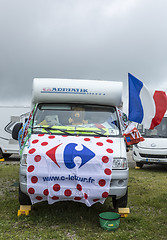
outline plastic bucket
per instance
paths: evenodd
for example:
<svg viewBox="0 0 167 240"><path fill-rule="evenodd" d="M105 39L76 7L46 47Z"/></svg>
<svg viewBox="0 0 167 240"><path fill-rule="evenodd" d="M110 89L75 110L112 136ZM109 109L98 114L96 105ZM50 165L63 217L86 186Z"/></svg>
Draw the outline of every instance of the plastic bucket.
<svg viewBox="0 0 167 240"><path fill-rule="evenodd" d="M121 217L118 213L112 212L102 212L104 213L100 213L99 216L100 224L103 229L110 231L116 230L119 226L120 222L120 217Z"/></svg>

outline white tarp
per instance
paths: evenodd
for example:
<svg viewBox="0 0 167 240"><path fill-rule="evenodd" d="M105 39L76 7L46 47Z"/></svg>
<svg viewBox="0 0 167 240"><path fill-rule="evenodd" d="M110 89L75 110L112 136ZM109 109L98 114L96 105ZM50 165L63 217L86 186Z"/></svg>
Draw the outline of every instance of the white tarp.
<svg viewBox="0 0 167 240"><path fill-rule="evenodd" d="M27 158L27 188L32 204L42 201L48 201L49 204L59 201L71 200L85 203L88 207L97 202L103 203L108 195L112 172L113 148L114 140L110 138L78 136L60 136L45 134L31 135L29 151Z"/></svg>

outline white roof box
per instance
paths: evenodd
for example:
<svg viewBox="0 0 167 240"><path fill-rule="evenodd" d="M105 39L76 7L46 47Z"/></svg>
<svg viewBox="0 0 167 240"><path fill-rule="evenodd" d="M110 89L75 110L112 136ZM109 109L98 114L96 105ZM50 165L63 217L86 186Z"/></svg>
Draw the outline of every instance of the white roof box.
<svg viewBox="0 0 167 240"><path fill-rule="evenodd" d="M119 106L122 102L122 82L107 81L97 80L92 80L70 79L65 79L43 78L35 78L33 81L32 104L39 103L80 103L95 104L115 106Z"/></svg>

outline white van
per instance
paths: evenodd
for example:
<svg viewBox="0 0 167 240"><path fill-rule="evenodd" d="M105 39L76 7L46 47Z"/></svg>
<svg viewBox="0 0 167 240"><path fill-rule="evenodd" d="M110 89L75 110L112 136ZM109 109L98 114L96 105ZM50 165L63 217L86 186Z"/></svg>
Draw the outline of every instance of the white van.
<svg viewBox="0 0 167 240"><path fill-rule="evenodd" d="M30 110L30 106L25 106L17 105L19 106L13 105L5 105L5 104L0 106L0 111L1 115L0 122L0 158L4 157L4 158L8 157L12 154L17 153L18 155L19 151L19 145L17 140L12 139L12 132L13 126L17 123L15 122L20 122L25 123L26 118L28 118Z"/></svg>
<svg viewBox="0 0 167 240"><path fill-rule="evenodd" d="M37 136L46 135L50 134L52 139L57 137L57 140L60 136L76 136L79 138L86 138L87 140L93 138L100 138L104 141L111 139L114 141L113 149L114 153L113 157L112 174L112 178L110 184L109 196L112 197L114 209L127 206L128 192L128 179L129 171L126 150L126 145L122 134L121 121L118 112L118 108L122 103L122 82L88 80L70 79L34 79L33 83L32 102L32 110L33 108L31 123L27 130L27 138L22 145L20 155L20 179L19 200L21 205L27 205L31 204L27 189L27 154L29 150L29 142ZM13 138L18 139L18 132L22 125L16 125L13 130ZM104 153L99 151L99 156L104 156ZM36 149L36 155L40 150ZM39 140L33 140L34 143ZM66 141L69 137L65 137Z"/></svg>
<svg viewBox="0 0 167 240"><path fill-rule="evenodd" d="M136 163L136 166L143 168L143 164L167 164L167 115L166 113L164 117L161 122L161 123L152 130L146 129L143 128L143 125L139 124L138 123L138 128L141 134L145 140L135 145L133 145L133 159Z"/></svg>

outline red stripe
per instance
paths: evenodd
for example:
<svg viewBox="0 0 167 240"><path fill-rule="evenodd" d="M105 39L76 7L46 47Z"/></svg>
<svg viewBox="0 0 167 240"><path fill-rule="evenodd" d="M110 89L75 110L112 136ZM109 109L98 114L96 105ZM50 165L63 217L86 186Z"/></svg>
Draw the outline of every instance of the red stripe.
<svg viewBox="0 0 167 240"><path fill-rule="evenodd" d="M154 127L160 124L165 113L167 109L167 97L165 92L161 91L155 91L153 98L154 98L156 110L155 116L152 120L152 122L150 128L150 129L154 129Z"/></svg>

